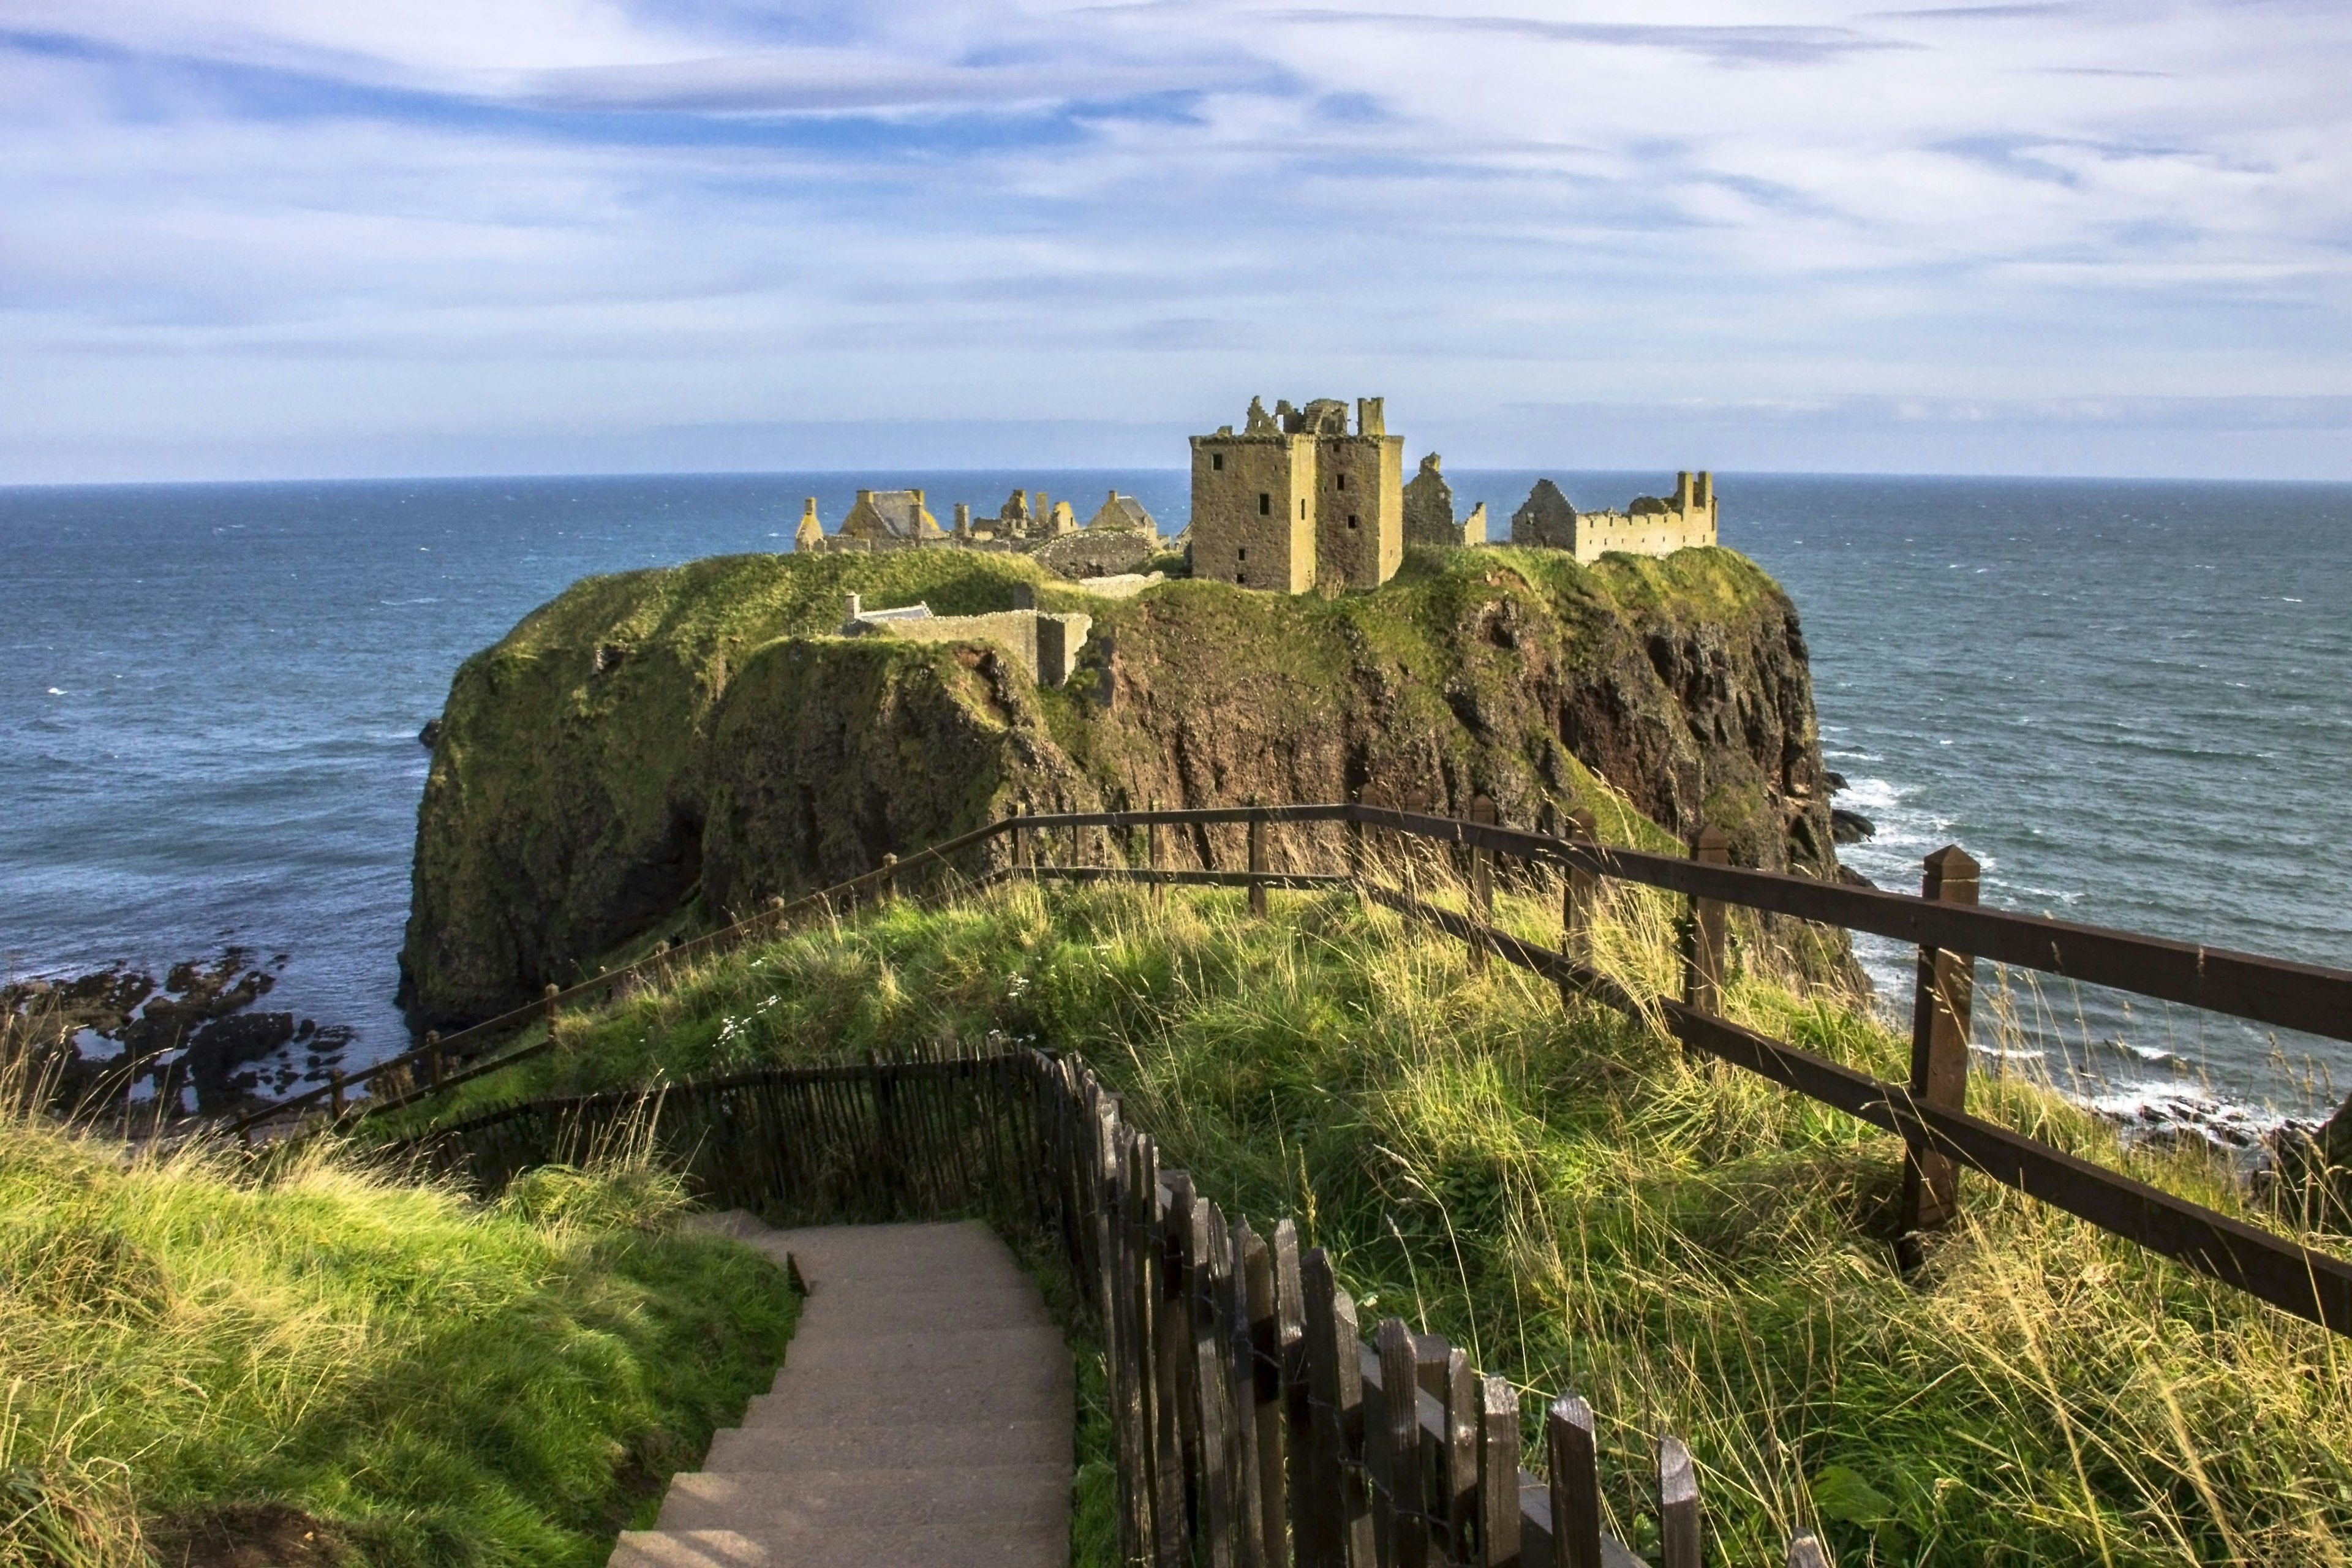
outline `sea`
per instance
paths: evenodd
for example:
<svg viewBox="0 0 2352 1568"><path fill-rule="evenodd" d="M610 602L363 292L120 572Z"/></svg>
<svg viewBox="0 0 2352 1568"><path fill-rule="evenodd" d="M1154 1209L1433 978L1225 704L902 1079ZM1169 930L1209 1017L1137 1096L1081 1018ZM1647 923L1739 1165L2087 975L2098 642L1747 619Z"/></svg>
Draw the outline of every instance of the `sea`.
<svg viewBox="0 0 2352 1568"><path fill-rule="evenodd" d="M75 974L120 962L150 971L239 945L277 975L268 1005L352 1031L345 1067L410 1046L394 995L425 750L417 740L460 661L579 577L732 552L788 551L805 496L836 524L859 485L922 486L940 516L959 499L987 514L1016 486L1069 500L1083 519L1110 489L1137 495L1170 533L1187 521L1182 470L737 475L0 489L0 951L10 976ZM1773 573L1802 614L1827 758L1875 834L1842 856L1881 887L1915 888L1927 852L1957 842L1980 859L1987 903L2352 969L2352 485L1718 474L1722 539ZM2286 1115L2325 1114L2352 1084L2352 1047L2008 973L1980 974L1980 1068L2044 1076L2136 1124L2190 1123L2231 1140ZM1667 488L1669 474L1551 472L1577 505L1593 510ZM1538 473L1466 470L1451 476L1461 511L1483 499L1500 533ZM1859 947L1890 1016L1907 1016L1912 954L1868 938Z"/></svg>

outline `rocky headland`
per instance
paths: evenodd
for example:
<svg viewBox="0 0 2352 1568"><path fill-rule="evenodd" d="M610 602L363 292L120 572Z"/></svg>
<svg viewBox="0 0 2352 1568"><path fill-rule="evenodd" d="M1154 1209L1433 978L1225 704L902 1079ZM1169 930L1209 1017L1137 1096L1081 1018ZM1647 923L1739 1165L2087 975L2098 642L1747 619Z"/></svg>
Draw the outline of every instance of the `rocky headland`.
<svg viewBox="0 0 2352 1568"><path fill-rule="evenodd" d="M1740 864L1835 877L1834 831L1799 614L1778 585L1745 556L1717 547L1580 565L1561 552L1493 548L1414 552L1396 578L1370 593L1289 596L1181 579L1118 601L1085 593L1022 557L953 551L729 557L582 581L459 668L437 728L421 811L403 972L405 1000L419 1021L445 1027L509 1007L656 928L707 922L863 871L1024 803L1039 811L1365 797L1459 812L1483 790L1512 823L1552 827L1578 805L1633 813L1656 842L1718 825ZM922 601L940 615L1002 611L1032 595L1038 608L1087 613L1092 629L1066 684L1044 687L995 645L839 637L845 595L874 608ZM1172 845L1192 864L1221 854L1210 837Z"/></svg>

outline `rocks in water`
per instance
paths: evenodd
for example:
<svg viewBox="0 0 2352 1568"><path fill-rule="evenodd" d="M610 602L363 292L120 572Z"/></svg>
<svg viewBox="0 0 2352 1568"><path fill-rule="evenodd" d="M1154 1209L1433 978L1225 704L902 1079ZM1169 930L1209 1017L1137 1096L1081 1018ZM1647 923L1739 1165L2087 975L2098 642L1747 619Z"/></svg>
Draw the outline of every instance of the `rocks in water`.
<svg viewBox="0 0 2352 1568"><path fill-rule="evenodd" d="M119 963L72 979L27 981L0 987L0 1013L29 1045L37 1073L45 1076L45 1099L59 1110L87 1111L126 1104L138 1093L173 1103L192 1088L200 1111L219 1112L249 1101L259 1085L259 1072L243 1069L301 1039L315 1056L338 1057L352 1037L349 1029L297 1020L292 1013L249 1010L277 984L277 977L246 949L232 946L213 958L173 964L159 985L152 975Z"/></svg>
<svg viewBox="0 0 2352 1568"><path fill-rule="evenodd" d="M1843 885L1875 890L1877 886L1865 876L1850 867L1842 864L1837 867L1837 879Z"/></svg>
<svg viewBox="0 0 2352 1568"><path fill-rule="evenodd" d="M1843 793L1848 791L1851 786L1848 780L1840 773L1833 771L1825 771L1823 777L1832 793Z"/></svg>
<svg viewBox="0 0 2352 1568"><path fill-rule="evenodd" d="M442 721L438 717L427 721L418 732L417 739L420 744L428 750L436 748L442 731Z"/></svg>
<svg viewBox="0 0 2352 1568"><path fill-rule="evenodd" d="M1848 845L1862 842L1874 837L1877 828L1873 821L1858 813L1841 807L1833 807L1831 812L1832 830L1834 842L1840 845Z"/></svg>

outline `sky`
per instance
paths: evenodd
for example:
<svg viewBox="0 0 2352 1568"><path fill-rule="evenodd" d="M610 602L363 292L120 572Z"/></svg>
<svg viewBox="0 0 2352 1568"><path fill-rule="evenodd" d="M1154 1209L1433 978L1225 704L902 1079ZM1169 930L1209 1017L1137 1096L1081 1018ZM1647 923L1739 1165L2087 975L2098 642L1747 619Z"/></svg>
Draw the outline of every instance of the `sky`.
<svg viewBox="0 0 2352 1568"><path fill-rule="evenodd" d="M1184 464L1183 436L1239 419L1249 398L1384 395L1391 428L1456 466L2352 479L2352 6L2344 0L2093 0L1881 9L1780 3L1004 4L813 0L0 0L0 483L445 474Z"/></svg>

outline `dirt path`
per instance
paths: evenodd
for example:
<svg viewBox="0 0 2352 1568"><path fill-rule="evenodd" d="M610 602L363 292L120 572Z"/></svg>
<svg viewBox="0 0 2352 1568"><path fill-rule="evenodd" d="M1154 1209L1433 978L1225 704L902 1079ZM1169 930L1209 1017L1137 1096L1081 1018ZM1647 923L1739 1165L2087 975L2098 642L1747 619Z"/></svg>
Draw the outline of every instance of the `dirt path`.
<svg viewBox="0 0 2352 1568"><path fill-rule="evenodd" d="M674 1478L655 1529L621 1535L610 1568L734 1568L860 1564L874 1568L1053 1568L1067 1563L1074 1400L1070 1356L1033 1282L996 1236L977 1223L772 1229L740 1215L718 1216L718 1227L796 1266L810 1290L783 1366L770 1393L751 1399L740 1426L718 1432L702 1469Z"/></svg>

